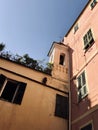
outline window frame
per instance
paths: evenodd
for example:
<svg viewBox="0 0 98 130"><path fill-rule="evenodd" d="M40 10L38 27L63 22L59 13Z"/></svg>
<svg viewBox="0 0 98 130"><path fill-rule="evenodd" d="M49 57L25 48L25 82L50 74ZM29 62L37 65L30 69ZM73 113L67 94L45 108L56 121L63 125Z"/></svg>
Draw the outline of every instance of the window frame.
<svg viewBox="0 0 98 130"><path fill-rule="evenodd" d="M77 22L74 26L74 31L73 29L74 33L74 34L78 31L79 27L79 24Z"/></svg>
<svg viewBox="0 0 98 130"><path fill-rule="evenodd" d="M96 5L98 1L97 0L93 0L90 5L91 9L92 10Z"/></svg>
<svg viewBox="0 0 98 130"><path fill-rule="evenodd" d="M5 91L5 90L7 86L8 81L9 82L14 84L18 84L19 83L15 81L10 79L6 78L1 90L0 95L1 99L9 102L13 103L17 92L19 88L19 85L16 86L15 92L13 92L13 96L11 100L12 101L9 101L2 96L4 91Z"/></svg>
<svg viewBox="0 0 98 130"><path fill-rule="evenodd" d="M1 78L1 76L5 78L2 84L0 84L1 86L0 86L0 100L6 101L14 104L18 104L19 105L21 104L23 98L23 96L25 92L25 88L26 88L26 83L21 82L8 78L7 77L1 74L0 74L0 78ZM14 88L14 91L11 91L11 88L9 88L9 91L7 90L8 88L7 87L9 87L9 86L7 86L8 85L8 83L10 84L11 83L13 84L13 87L16 87ZM4 93L5 93L9 95L6 98ZM11 93L9 94L9 91L11 91ZM16 86L14 86L15 84ZM12 97L9 97L12 96ZM13 94L11 95L11 94ZM11 86L12 87L12 86ZM20 95L21 94L21 95Z"/></svg>
<svg viewBox="0 0 98 130"><path fill-rule="evenodd" d="M86 81L87 83L86 79L86 75L84 70L81 74L80 72L80 74L77 78L77 92L78 102L79 102L88 95L88 90L87 85ZM80 81L79 82L79 80L80 80Z"/></svg>
<svg viewBox="0 0 98 130"><path fill-rule="evenodd" d="M85 34L83 37L84 48L85 52L93 45L94 41L94 38L91 27Z"/></svg>
<svg viewBox="0 0 98 130"><path fill-rule="evenodd" d="M92 126L92 130L94 130L93 123L92 119L91 121L88 122L80 127L79 130L81 130L87 126L91 124Z"/></svg>
<svg viewBox="0 0 98 130"><path fill-rule="evenodd" d="M58 117L63 118L68 120L69 118L69 104L68 97L66 97L62 95L56 94L56 99L55 110L55 114L54 115Z"/></svg>

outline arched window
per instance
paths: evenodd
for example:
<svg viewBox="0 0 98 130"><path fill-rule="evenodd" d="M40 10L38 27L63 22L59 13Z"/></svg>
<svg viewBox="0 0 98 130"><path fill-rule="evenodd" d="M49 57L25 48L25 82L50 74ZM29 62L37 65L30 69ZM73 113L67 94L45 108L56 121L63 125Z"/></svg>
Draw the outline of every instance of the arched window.
<svg viewBox="0 0 98 130"><path fill-rule="evenodd" d="M64 65L65 55L66 54L60 54L60 58L59 63L60 65Z"/></svg>

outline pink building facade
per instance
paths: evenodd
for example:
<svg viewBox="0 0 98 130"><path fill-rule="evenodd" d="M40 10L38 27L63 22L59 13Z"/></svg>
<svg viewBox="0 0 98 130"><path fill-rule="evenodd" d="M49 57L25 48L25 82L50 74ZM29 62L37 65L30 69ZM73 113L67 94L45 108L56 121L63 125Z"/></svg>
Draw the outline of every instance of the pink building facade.
<svg viewBox="0 0 98 130"><path fill-rule="evenodd" d="M89 0L89 1L81 13L67 33L64 38L63 42L53 42L48 54L50 58L49 62L51 63L52 67L52 71L51 75L46 74L42 72L38 71L32 69L12 61L8 60L4 58L0 57L0 106L1 110L0 115L1 118L0 123L0 130L28 130L60 130L98 130L98 86L98 25L98 0ZM13 88L10 85L15 86L14 92L12 92ZM10 99L10 93L12 93L12 97ZM20 86L22 86L23 90L20 89Z"/></svg>
<svg viewBox="0 0 98 130"><path fill-rule="evenodd" d="M71 130L98 130L98 83L98 5L97 0L90 0L87 4L82 12L70 29L64 38L64 44L69 46L70 47L69 51L70 57L70 83L71 99L70 112L70 118Z"/></svg>

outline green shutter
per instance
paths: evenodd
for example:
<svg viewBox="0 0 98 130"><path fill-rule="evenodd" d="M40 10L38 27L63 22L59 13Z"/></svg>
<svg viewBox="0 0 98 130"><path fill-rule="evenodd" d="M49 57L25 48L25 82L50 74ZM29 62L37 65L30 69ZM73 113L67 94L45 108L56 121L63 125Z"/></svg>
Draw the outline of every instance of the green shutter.
<svg viewBox="0 0 98 130"><path fill-rule="evenodd" d="M87 34L83 37L84 45L84 47L86 47L88 43Z"/></svg>
<svg viewBox="0 0 98 130"><path fill-rule="evenodd" d="M83 77L81 77L82 79L82 86L86 84L85 73L84 71L81 76Z"/></svg>
<svg viewBox="0 0 98 130"><path fill-rule="evenodd" d="M82 86L81 85L81 76L79 76L78 79L78 88L79 90Z"/></svg>
<svg viewBox="0 0 98 130"><path fill-rule="evenodd" d="M84 44L84 48L85 50L89 48L91 45L91 43L92 45L94 41L91 29L90 28L83 38Z"/></svg>
<svg viewBox="0 0 98 130"><path fill-rule="evenodd" d="M81 96L82 98L81 91L78 91L78 101L79 101L82 99Z"/></svg>
<svg viewBox="0 0 98 130"><path fill-rule="evenodd" d="M87 88L85 84L83 87L84 95L88 94L87 93Z"/></svg>
<svg viewBox="0 0 98 130"><path fill-rule="evenodd" d="M78 22L74 27L74 33L78 30L79 26L78 28Z"/></svg>
<svg viewBox="0 0 98 130"><path fill-rule="evenodd" d="M86 81L85 75L85 71L83 72L82 73L78 78L78 95L79 101L84 97L87 95Z"/></svg>
<svg viewBox="0 0 98 130"><path fill-rule="evenodd" d="M93 42L93 38L92 34L91 29L90 29L87 34L89 44L91 44Z"/></svg>
<svg viewBox="0 0 98 130"><path fill-rule="evenodd" d="M90 6L91 6L91 8L92 10L95 6L97 2L98 1L94 0L93 1Z"/></svg>
<svg viewBox="0 0 98 130"><path fill-rule="evenodd" d="M80 90L81 98L81 99L85 97L87 94L87 89L85 84Z"/></svg>
<svg viewBox="0 0 98 130"><path fill-rule="evenodd" d="M81 97L83 97L84 93L84 88L82 87L80 91L81 91Z"/></svg>

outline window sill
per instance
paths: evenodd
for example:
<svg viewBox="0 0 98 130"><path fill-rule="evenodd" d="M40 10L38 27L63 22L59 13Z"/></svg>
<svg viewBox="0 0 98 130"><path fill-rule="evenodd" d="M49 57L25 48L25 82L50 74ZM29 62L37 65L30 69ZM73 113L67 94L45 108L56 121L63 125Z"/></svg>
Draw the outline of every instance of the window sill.
<svg viewBox="0 0 98 130"><path fill-rule="evenodd" d="M19 105L21 104L17 104L4 99L5 98L0 97L0 101L7 103L14 105Z"/></svg>
<svg viewBox="0 0 98 130"><path fill-rule="evenodd" d="M78 103L82 102L83 101L87 98L88 94L89 93L85 94L86 95L80 98L82 99L78 99Z"/></svg>

